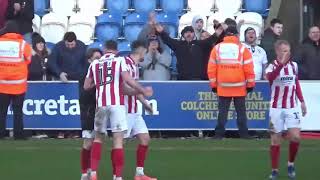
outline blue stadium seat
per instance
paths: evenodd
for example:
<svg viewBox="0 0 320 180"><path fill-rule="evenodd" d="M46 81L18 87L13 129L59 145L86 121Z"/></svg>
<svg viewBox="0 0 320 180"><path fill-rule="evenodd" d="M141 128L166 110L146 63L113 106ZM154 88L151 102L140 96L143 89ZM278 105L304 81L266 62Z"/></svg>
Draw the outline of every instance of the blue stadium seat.
<svg viewBox="0 0 320 180"><path fill-rule="evenodd" d="M144 14L133 13L131 14L130 14L126 17L124 27L124 35L127 40L131 42L137 39L138 35L142 29L144 25L147 20L147 16L143 15Z"/></svg>
<svg viewBox="0 0 320 180"><path fill-rule="evenodd" d="M35 14L40 15L38 16L42 16L46 14L47 13L49 12L47 11L49 7L49 0L34 0L34 10Z"/></svg>
<svg viewBox="0 0 320 180"><path fill-rule="evenodd" d="M107 40L116 40L120 35L122 22L122 18L120 14L104 13L97 18L97 23L95 27L95 36L99 41L104 42Z"/></svg>
<svg viewBox="0 0 320 180"><path fill-rule="evenodd" d="M186 0L160 0L160 6L163 10L164 12L175 13L182 13L183 9L187 8L185 7L186 3L187 5Z"/></svg>
<svg viewBox="0 0 320 180"><path fill-rule="evenodd" d="M170 37L174 38L177 37L177 29L179 22L179 20L177 14L173 13L169 13L161 12L156 15L156 19L160 24L165 25L169 32Z"/></svg>
<svg viewBox="0 0 320 180"><path fill-rule="evenodd" d="M133 5L136 12L146 14L150 13L150 12L155 10L157 6L157 0L133 0Z"/></svg>
<svg viewBox="0 0 320 180"><path fill-rule="evenodd" d="M108 10L108 12L115 13L119 13L123 15L123 14L127 13L128 10L130 6L130 4L129 0L105 0L105 6Z"/></svg>
<svg viewBox="0 0 320 180"><path fill-rule="evenodd" d="M267 17L268 15L269 9L271 2L271 0L245 0L243 1L244 5L243 8L248 12L256 12L260 14L264 17Z"/></svg>
<svg viewBox="0 0 320 180"><path fill-rule="evenodd" d="M118 47L119 55L121 56L125 56L129 55L131 51L131 46L129 45L131 45L129 41L125 40L121 41L118 41Z"/></svg>
<svg viewBox="0 0 320 180"><path fill-rule="evenodd" d="M102 42L97 41L95 42L94 42L89 45L88 45L87 49L91 49L96 48L100 49L102 52L104 50L104 46Z"/></svg>

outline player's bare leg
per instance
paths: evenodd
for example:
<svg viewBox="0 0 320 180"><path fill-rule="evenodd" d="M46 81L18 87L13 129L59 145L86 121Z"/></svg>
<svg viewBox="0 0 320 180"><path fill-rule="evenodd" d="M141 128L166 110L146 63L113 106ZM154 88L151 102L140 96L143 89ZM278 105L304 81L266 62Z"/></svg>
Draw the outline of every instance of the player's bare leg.
<svg viewBox="0 0 320 180"><path fill-rule="evenodd" d="M280 149L281 142L282 136L282 134L281 133L277 133L271 132L271 139L270 154L271 160L272 172L269 178L272 180L276 180L278 176L279 168Z"/></svg>
<svg viewBox="0 0 320 180"><path fill-rule="evenodd" d="M90 180L97 180L97 172L101 158L101 153L102 145L105 134L101 133L95 132L95 138L92 145L91 154L91 158L90 165L91 167Z"/></svg>
<svg viewBox="0 0 320 180"><path fill-rule="evenodd" d="M84 138L81 153L81 171L82 173L81 180L89 180L88 172L90 168L91 154L91 146L92 148L93 139L91 138Z"/></svg>
<svg viewBox="0 0 320 180"><path fill-rule="evenodd" d="M156 178L152 178L145 175L144 172L144 166L145 160L147 156L149 143L150 141L150 137L149 133L140 133L142 134L137 134L136 136L138 139L140 144L138 145L136 153L136 173L135 180L156 180Z"/></svg>
<svg viewBox="0 0 320 180"><path fill-rule="evenodd" d="M294 162L299 149L300 141L300 129L298 128L292 128L288 130L290 143L289 146L288 164L288 175L290 179L295 179L296 174L295 171Z"/></svg>
<svg viewBox="0 0 320 180"><path fill-rule="evenodd" d="M123 139L124 133L122 132L113 132L113 148L111 154L111 158L114 169L114 175L115 175L114 179L117 180L122 180L123 169L124 165L124 156L123 143Z"/></svg>

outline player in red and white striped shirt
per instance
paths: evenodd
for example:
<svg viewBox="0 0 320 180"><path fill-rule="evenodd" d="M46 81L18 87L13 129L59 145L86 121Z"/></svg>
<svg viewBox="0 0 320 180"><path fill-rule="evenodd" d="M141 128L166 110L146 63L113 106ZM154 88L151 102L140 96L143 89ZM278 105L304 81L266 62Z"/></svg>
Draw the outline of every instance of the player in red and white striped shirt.
<svg viewBox="0 0 320 180"><path fill-rule="evenodd" d="M128 125L128 129L125 137L127 138L136 136L140 143L137 148L136 155L137 155L136 160L136 174L134 180L157 180L154 178L150 178L144 174L144 164L147 154L150 138L147 126L141 114L137 113L137 99L142 103L146 110L152 113L152 108L150 104L146 100L143 95L139 94L140 95L129 96L125 96L125 103L127 107L128 112L127 121ZM137 80L139 79L139 74L138 63L143 61L146 50L144 42L134 41L131 45L132 52L130 54L126 59L126 63L128 67L130 73L132 77Z"/></svg>
<svg viewBox="0 0 320 180"><path fill-rule="evenodd" d="M271 95L270 114L269 112L270 120L271 144L270 151L272 166L272 174L270 175L270 179L275 180L278 176L278 168L280 152L280 147L282 135L282 131L287 127L290 138L288 166L288 174L289 178L294 179L295 175L294 161L299 148L300 136L300 124L301 118L297 100L298 98L301 103L302 116L305 116L307 112L300 85L298 78L298 67L296 63L291 61L290 56L290 44L286 41L280 40L275 43L275 47L277 58L274 62L267 67L266 72L266 76L270 83L271 87Z"/></svg>
<svg viewBox="0 0 320 180"><path fill-rule="evenodd" d="M122 172L124 163L123 140L124 133L127 129L126 114L126 109L124 101L124 91L123 84L126 83L129 87L133 89L138 93L147 96L151 96L153 92L151 88L144 88L131 77L124 58L115 56L117 45L114 41L115 45L112 52L105 55L100 59L92 62L89 68L84 85L84 89L96 88L96 96L97 108L95 118L95 139L92 146L91 155L91 171L92 169L90 180L96 180L98 176L96 172L101 158L101 145L103 141L104 135L106 132L107 120L109 120L113 137L113 148L112 161L115 166L115 170L116 180L122 180Z"/></svg>

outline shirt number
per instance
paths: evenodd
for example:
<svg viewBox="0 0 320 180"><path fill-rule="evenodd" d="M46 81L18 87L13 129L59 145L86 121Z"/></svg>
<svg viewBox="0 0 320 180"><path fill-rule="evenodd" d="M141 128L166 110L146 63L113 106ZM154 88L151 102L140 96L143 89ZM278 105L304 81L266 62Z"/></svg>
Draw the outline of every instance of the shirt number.
<svg viewBox="0 0 320 180"><path fill-rule="evenodd" d="M99 68L99 74L100 84L98 85L103 86L109 84L113 81L112 70L111 63L109 64L108 62L108 65L106 69L106 72L103 72L104 67L103 69L103 67Z"/></svg>

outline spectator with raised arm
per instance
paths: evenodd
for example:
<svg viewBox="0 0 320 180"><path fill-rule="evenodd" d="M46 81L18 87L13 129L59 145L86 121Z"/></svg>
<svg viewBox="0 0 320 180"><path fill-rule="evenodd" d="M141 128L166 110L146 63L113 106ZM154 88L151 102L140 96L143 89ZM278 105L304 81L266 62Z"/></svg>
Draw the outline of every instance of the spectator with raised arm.
<svg viewBox="0 0 320 180"><path fill-rule="evenodd" d="M19 33L23 35L24 36L24 40L28 42L30 44L32 44L32 31L33 33L32 25L32 21L34 17L34 0L9 0L9 4L8 4L6 16L8 20L16 20L19 26Z"/></svg>
<svg viewBox="0 0 320 180"><path fill-rule="evenodd" d="M205 67L207 62L208 62L208 58L203 50L205 49L212 48L212 46L218 42L219 38L223 31L223 29L217 29L215 34L204 40L195 40L195 35L194 30L192 26L188 26L183 29L181 33L182 37L180 41L172 38L164 31L164 27L158 24L155 27L157 32L160 36L165 44L167 44L175 53L177 58L178 80L207 80L207 75Z"/></svg>

